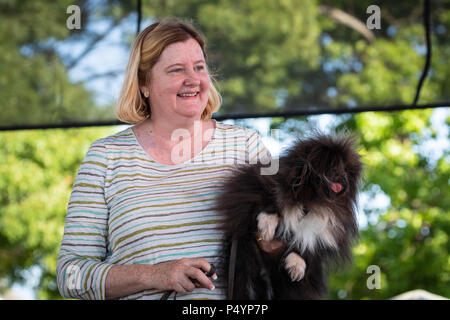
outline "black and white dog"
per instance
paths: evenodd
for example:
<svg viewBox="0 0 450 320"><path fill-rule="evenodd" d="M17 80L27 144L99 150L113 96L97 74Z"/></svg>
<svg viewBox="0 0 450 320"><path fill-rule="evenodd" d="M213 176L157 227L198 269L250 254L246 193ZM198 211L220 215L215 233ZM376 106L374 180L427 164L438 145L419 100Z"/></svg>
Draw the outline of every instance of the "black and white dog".
<svg viewBox="0 0 450 320"><path fill-rule="evenodd" d="M217 210L225 215L224 228L230 240L237 240L234 284L232 299L323 299L327 293L327 275L329 266L338 266L351 259L351 245L358 236L358 229L355 215L358 186L362 170L362 164L359 156L355 149L355 138L347 134L333 136L316 133L312 138L298 140L279 160L279 171L272 175L261 175L262 164L246 165L240 166L225 182L223 191L217 201ZM270 257L260 249L257 242L258 238L268 241L278 237L287 244L287 251L276 259Z"/></svg>

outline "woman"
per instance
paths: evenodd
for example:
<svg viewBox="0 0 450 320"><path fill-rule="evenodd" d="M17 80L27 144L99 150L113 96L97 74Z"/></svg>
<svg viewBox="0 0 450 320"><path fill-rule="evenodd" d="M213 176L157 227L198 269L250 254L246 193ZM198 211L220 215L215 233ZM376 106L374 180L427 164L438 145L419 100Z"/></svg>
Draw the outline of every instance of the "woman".
<svg viewBox="0 0 450 320"><path fill-rule="evenodd" d="M165 20L152 24L139 34L133 45L116 113L121 121L135 125L111 136L97 140L90 147L79 169L68 206L64 235L58 257L57 272L58 287L63 297L87 299L160 299L165 291L173 290L178 293L177 299L226 299L226 286L223 266L225 257L223 235L219 228L222 219L214 210L214 199L220 191L220 184L237 163L247 163L270 156L255 131L211 120L212 113L219 110L221 99L211 80L206 64L205 42L201 34L189 24L178 20ZM280 242L261 243L262 248L269 253L277 252ZM204 274L211 269L211 262L218 269L210 279Z"/></svg>

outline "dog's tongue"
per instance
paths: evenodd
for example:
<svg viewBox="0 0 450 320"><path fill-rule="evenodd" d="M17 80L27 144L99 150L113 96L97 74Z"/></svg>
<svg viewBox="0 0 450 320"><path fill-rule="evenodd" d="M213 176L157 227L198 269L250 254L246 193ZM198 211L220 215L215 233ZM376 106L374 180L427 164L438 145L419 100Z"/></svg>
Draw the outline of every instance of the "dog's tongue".
<svg viewBox="0 0 450 320"><path fill-rule="evenodd" d="M331 184L331 188L335 193L339 193L340 192L342 188L341 184L337 183L333 183Z"/></svg>

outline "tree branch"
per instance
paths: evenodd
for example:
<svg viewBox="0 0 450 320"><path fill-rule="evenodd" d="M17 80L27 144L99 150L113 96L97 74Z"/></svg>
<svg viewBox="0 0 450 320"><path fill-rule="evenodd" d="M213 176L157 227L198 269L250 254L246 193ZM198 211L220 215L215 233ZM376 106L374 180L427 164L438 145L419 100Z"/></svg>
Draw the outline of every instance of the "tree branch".
<svg viewBox="0 0 450 320"><path fill-rule="evenodd" d="M370 42L374 42L376 38L373 32L367 28L366 24L365 24L353 16L339 9L333 8L326 6L322 5L318 7L320 13L326 15L337 22L347 26L351 28L360 34Z"/></svg>
<svg viewBox="0 0 450 320"><path fill-rule="evenodd" d="M123 70L112 70L114 71L109 71L102 73L97 73L90 75L86 78L80 81L86 83L95 80L99 78L108 77L114 77L124 72Z"/></svg>
<svg viewBox="0 0 450 320"><path fill-rule="evenodd" d="M105 32L100 34L96 34L86 46L85 50L77 57L70 62L67 67L67 70L69 70L76 66L86 55L94 49L99 42L103 40L106 36L110 34L114 28L120 24L125 17L125 15L123 15L114 20Z"/></svg>

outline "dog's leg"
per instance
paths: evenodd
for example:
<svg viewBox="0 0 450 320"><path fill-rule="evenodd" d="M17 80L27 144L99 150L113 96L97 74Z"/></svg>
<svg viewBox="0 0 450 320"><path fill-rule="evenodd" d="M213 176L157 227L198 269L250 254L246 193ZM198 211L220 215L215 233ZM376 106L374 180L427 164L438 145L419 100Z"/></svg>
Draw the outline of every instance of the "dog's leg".
<svg viewBox="0 0 450 320"><path fill-rule="evenodd" d="M306 268L306 264L304 259L301 256L294 252L290 252L285 259L285 269L287 270L292 281L299 281L304 278Z"/></svg>
<svg viewBox="0 0 450 320"><path fill-rule="evenodd" d="M258 230L260 235L264 241L269 241L273 240L275 233L276 229L278 225L279 218L277 214L267 214L266 212L262 212L257 216L258 226Z"/></svg>

